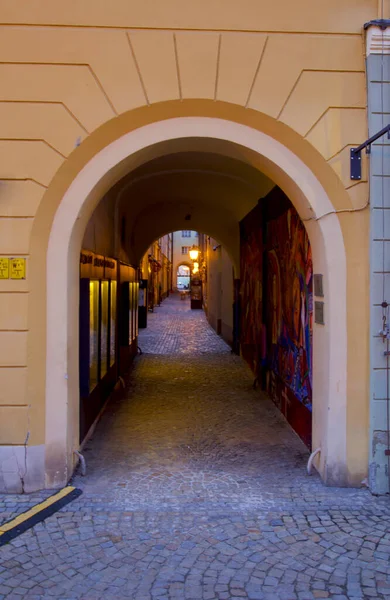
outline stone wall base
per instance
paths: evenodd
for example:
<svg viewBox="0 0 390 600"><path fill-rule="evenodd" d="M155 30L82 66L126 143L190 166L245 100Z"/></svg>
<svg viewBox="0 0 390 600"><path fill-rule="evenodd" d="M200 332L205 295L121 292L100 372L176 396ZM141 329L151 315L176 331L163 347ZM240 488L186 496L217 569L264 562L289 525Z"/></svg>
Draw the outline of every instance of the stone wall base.
<svg viewBox="0 0 390 600"><path fill-rule="evenodd" d="M27 493L39 490L44 489L45 485L45 445L37 446L0 446L0 493Z"/></svg>

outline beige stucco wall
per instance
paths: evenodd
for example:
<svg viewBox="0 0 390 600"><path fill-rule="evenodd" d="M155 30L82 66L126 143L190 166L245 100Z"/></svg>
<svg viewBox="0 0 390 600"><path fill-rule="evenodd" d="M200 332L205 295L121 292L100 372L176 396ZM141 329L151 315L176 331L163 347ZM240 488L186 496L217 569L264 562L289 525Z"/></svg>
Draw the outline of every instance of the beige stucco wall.
<svg viewBox="0 0 390 600"><path fill-rule="evenodd" d="M212 327L219 333L221 328L222 310L222 297L221 293L222 285L222 251L217 241L212 238L208 240L207 249L207 288L206 292L207 298L207 318ZM213 247L218 247L214 252Z"/></svg>
<svg viewBox="0 0 390 600"><path fill-rule="evenodd" d="M140 277L144 279L148 279L148 299L153 302L153 306L158 304L159 300L159 290L161 285L161 294L163 299L169 294L171 287L171 273L172 269L171 262L171 236L167 234L154 241L140 259L133 262L134 265L139 264L140 272ZM152 269L149 260L149 256L158 261L161 265L161 269L156 272Z"/></svg>
<svg viewBox="0 0 390 600"><path fill-rule="evenodd" d="M213 328L231 345L233 341L233 286L234 268L228 253L224 247L216 240L212 238L206 237L205 243L204 254L206 262L207 278L205 286L207 317Z"/></svg>
<svg viewBox="0 0 390 600"><path fill-rule="evenodd" d="M96 208L89 221L86 228L82 244L83 248L105 256L116 257L117 239L117 231L115 219L115 203L112 198L108 195L99 204Z"/></svg>
<svg viewBox="0 0 390 600"><path fill-rule="evenodd" d="M2 22L0 40L0 126L0 255L27 257L27 280L23 281L0 280L0 424L0 441L4 444L40 446L45 443L45 359L46 253L52 220L61 198L80 169L102 148L124 133L145 124L173 117L199 115L226 119L258 129L293 149L323 184L335 210L358 210L367 204L368 195L366 172L361 183L349 181L349 148L366 138L367 124L362 24L381 15L377 0L332 0L318 5L314 11L310 0L268 2L263 0L200 2L185 5L177 0L169 0L150 11L144 3L115 0L108 6L93 1L60 3L38 0L23 4L9 0L1 0ZM348 482L357 483L367 469L368 397L368 339L360 333L368 330L368 299L361 295L362 281L368 283L368 210L354 213L346 212L338 216L343 235L347 260L348 335L347 428Z"/></svg>
<svg viewBox="0 0 390 600"><path fill-rule="evenodd" d="M232 263L229 256L224 247L221 248L222 258L222 271L221 275L222 283L221 314L221 336L231 345L233 341L233 302L234 298L233 291L233 283L234 271Z"/></svg>

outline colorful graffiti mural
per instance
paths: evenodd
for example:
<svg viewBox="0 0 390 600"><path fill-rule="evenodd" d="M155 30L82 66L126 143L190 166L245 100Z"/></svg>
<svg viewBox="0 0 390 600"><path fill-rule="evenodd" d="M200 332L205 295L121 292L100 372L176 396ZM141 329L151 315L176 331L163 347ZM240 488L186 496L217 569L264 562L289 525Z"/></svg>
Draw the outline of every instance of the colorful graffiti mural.
<svg viewBox="0 0 390 600"><path fill-rule="evenodd" d="M241 249L240 261L241 265L241 314L240 335L241 353L254 372L258 375L258 366L261 362L262 348L261 344L263 328L262 323L263 301L263 234L262 230L263 224L261 210L255 209L240 223Z"/></svg>
<svg viewBox="0 0 390 600"><path fill-rule="evenodd" d="M278 374L299 400L311 411L312 397L312 265L311 248L306 231L295 209L291 207L286 213L267 222L267 321L271 324L267 337L267 353L270 369Z"/></svg>
<svg viewBox="0 0 390 600"><path fill-rule="evenodd" d="M280 189L276 188L241 222L241 343L242 353L258 378L262 374L262 383L275 403L307 445L311 444L312 375L312 320L313 316L312 279L313 274L311 248L305 228L295 209Z"/></svg>

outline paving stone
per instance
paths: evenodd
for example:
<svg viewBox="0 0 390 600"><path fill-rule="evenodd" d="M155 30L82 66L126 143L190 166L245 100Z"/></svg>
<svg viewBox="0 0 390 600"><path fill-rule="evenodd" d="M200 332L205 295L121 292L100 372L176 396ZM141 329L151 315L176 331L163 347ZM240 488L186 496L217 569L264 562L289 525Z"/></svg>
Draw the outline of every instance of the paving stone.
<svg viewBox="0 0 390 600"><path fill-rule="evenodd" d="M187 599L312 600L319 597L340 600L390 598L390 507L387 498L374 498L367 490L326 488L317 476L306 476L308 452L274 406L260 391L252 389L253 375L239 357L232 355L226 343L209 327L202 311L190 311L189 304L172 298L150 314L148 328L140 332L139 344L144 353L137 357L126 381L125 397L111 401L83 451L87 462L87 477L76 474L72 483L83 490L82 496L0 549L0 599L125 600ZM0 520L7 520L48 497L54 490L26 495L0 496Z"/></svg>

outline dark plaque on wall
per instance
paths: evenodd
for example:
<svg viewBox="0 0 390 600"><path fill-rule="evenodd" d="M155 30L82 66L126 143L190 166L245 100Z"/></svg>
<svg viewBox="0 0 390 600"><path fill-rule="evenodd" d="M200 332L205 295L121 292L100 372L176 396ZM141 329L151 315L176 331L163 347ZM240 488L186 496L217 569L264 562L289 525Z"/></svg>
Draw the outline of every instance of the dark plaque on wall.
<svg viewBox="0 0 390 600"><path fill-rule="evenodd" d="M323 275L321 274L314 274L313 278L314 280L314 295L318 297L322 297L324 296L323 289Z"/></svg>
<svg viewBox="0 0 390 600"><path fill-rule="evenodd" d="M319 301L315 301L314 305L315 319L315 323L320 324L324 324L324 302Z"/></svg>

